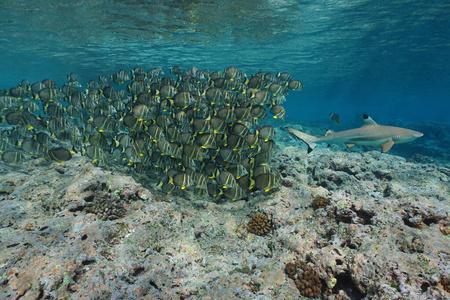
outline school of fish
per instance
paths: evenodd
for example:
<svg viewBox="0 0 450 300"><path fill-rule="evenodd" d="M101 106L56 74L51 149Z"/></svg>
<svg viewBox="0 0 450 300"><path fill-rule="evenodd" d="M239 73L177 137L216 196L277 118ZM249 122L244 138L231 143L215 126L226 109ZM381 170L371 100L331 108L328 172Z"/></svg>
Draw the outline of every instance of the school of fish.
<svg viewBox="0 0 450 300"><path fill-rule="evenodd" d="M286 112L282 105L290 90L302 90L302 83L287 73L266 73L261 71L249 77L240 69L231 66L223 71L200 70L195 67L185 70L174 66L167 77L161 68L154 68L147 71L138 66L129 72L123 69L111 76L102 76L87 83L87 88L83 88L74 73L68 74L66 83L60 87L51 78L30 84L25 78L18 85L7 90L0 90L0 151L2 160L7 163L18 164L26 159L39 157L61 163L71 159L74 152L88 156L98 166L117 164L130 166L140 176L158 177L160 190L168 194L191 190L199 196L224 197L234 200L244 199L253 190L269 191L281 185L281 177L278 171L267 164L275 149L275 132L272 126L261 126L258 121L266 119L268 110L275 119L284 120Z"/></svg>

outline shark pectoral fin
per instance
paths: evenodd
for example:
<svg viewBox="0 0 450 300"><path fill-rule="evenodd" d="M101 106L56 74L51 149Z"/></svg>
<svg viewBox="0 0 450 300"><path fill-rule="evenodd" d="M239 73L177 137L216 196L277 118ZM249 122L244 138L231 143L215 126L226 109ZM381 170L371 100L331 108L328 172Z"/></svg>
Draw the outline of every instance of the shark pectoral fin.
<svg viewBox="0 0 450 300"><path fill-rule="evenodd" d="M380 145L382 147L382 151L380 152L384 153L390 150L390 149L394 143L393 141L389 141Z"/></svg>
<svg viewBox="0 0 450 300"><path fill-rule="evenodd" d="M347 144L346 143L347 148L350 148L356 145L354 144L349 144L351 143Z"/></svg>

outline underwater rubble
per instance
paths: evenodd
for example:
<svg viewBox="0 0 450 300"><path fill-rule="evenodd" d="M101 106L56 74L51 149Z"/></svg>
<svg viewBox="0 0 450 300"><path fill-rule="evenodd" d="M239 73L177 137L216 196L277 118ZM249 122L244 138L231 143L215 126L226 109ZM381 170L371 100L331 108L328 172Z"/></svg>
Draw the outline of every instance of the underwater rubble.
<svg viewBox="0 0 450 300"><path fill-rule="evenodd" d="M450 166L445 164L414 163L400 157L372 151L361 153L336 151L320 148L309 154L303 149L288 146L280 149L270 165L280 173L283 182L280 188L265 192L261 190L251 193L246 201L220 201L186 197L180 194L166 195L138 183L131 173L97 167L88 157L77 154L62 165L56 162L49 163L38 158L25 161L20 165L0 163L0 208L2 212L2 226L0 230L0 299L300 299L302 295L325 299L449 299L450 265L449 237L450 227L449 216ZM277 134L287 134L275 127Z"/></svg>

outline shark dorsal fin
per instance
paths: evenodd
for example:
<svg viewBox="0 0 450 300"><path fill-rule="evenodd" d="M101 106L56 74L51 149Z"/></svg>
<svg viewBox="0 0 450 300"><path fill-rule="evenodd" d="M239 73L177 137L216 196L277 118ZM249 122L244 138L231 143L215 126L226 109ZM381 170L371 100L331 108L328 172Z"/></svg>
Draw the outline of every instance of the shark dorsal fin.
<svg viewBox="0 0 450 300"><path fill-rule="evenodd" d="M379 125L371 118L371 117L365 114L363 116L364 121L363 119L363 123L364 122L363 126Z"/></svg>
<svg viewBox="0 0 450 300"><path fill-rule="evenodd" d="M330 136L328 135L335 133L333 131L329 130L328 129L325 135L326 136Z"/></svg>

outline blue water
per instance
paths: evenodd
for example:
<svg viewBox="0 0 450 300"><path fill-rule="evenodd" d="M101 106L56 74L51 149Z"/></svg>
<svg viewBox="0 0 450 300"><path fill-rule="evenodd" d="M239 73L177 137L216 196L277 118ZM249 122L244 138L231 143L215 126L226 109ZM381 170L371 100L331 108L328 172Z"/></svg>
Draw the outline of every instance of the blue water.
<svg viewBox="0 0 450 300"><path fill-rule="evenodd" d="M62 84L70 72L77 73L82 83L103 74L110 75L123 68L129 70L138 65L146 68L161 67L166 71L176 65L186 68L193 66L217 70L232 65L242 69L249 75L261 69L267 72L287 71L303 82L304 90L299 93L291 93L286 104L288 120L304 121L325 119L330 112L340 113L341 119L353 121L363 113L368 113L380 123L396 119L411 121L424 120L450 123L450 3L446 1L419 0L415 1L288 1L161 1L64 1L0 1L0 88L9 88L16 85L24 78L32 82L50 78Z"/></svg>

